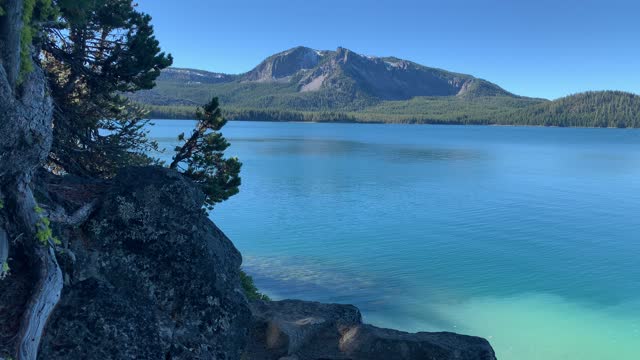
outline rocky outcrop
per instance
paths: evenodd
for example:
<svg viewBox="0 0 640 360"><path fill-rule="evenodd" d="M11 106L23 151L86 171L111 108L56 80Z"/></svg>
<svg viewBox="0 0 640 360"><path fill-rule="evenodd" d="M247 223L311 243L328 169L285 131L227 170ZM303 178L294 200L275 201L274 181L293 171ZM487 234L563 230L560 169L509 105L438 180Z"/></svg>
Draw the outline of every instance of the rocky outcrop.
<svg viewBox="0 0 640 360"><path fill-rule="evenodd" d="M242 76L242 81L269 82L287 80L292 76L297 74L301 71L311 69L317 66L321 60L321 52L305 47L300 46L271 56L262 62L252 70Z"/></svg>
<svg viewBox="0 0 640 360"><path fill-rule="evenodd" d="M24 31L29 26L22 21L30 16L29 7L22 1L2 1L2 15L0 19L0 264L0 278L5 279L10 272L11 257L19 252L31 269L37 269L31 273L27 296L23 297L24 291L8 291L26 302L21 312L15 312L11 306L7 309L0 303L0 316L7 314L15 321L10 326L0 326L0 356L12 347L17 349L16 354L21 359L35 359L44 328L59 299L62 286L62 275L53 250L38 245L39 240L47 243L54 240L42 228L48 226L39 211L32 190L32 178L35 171L43 165L49 153L53 139L52 125L53 105L47 86L46 74L28 55L40 53L37 45L32 47L31 40L25 42ZM15 330L9 338L4 335L7 329ZM5 285L0 285L0 291L4 292ZM20 316L22 320L16 320L14 316ZM22 288L23 284L18 284L17 288ZM9 298L10 303L16 301Z"/></svg>
<svg viewBox="0 0 640 360"><path fill-rule="evenodd" d="M228 238L211 222L202 210L204 196L195 186L174 171L152 167L127 169L118 176L106 191L99 210L83 229L76 230L61 262L65 275L65 285L61 301L47 328L40 353L39 359L91 360L120 359L239 359L245 345L251 318L248 306L239 284L240 255Z"/></svg>
<svg viewBox="0 0 640 360"><path fill-rule="evenodd" d="M49 177L36 193L43 203L59 205L71 214L87 202L99 204L93 214L80 228L60 227L54 229L64 241L57 253L64 276L64 286L61 299L46 327L38 358L49 360L110 360L133 359L166 360L190 359L209 360L408 360L427 359L450 360L495 360L494 352L485 339L448 333L407 333L364 325L359 311L355 306L289 300L268 302L258 301L248 303L241 289L239 276L241 257L229 239L213 224L202 210L204 196L197 187L173 170L157 167L125 169L112 181ZM11 277L0 283L0 306L4 320L14 319L6 323L0 321L0 359L5 352L3 336L15 331L17 321L33 277L27 264L14 257Z"/></svg>
<svg viewBox="0 0 640 360"><path fill-rule="evenodd" d="M415 360L419 359L456 360L496 360L494 351L485 339L445 332L433 333L422 332L413 334L363 324L359 310L352 305L326 304L293 300L268 302L256 301L251 304L254 320L251 332L251 338L244 359L287 360L344 360Z"/></svg>

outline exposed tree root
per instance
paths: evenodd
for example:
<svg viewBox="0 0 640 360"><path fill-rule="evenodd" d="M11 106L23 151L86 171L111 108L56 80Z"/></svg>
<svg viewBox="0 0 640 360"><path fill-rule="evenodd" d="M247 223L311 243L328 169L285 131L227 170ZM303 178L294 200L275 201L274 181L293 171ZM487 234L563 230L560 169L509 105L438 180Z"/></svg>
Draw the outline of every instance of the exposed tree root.
<svg viewBox="0 0 640 360"><path fill-rule="evenodd" d="M39 273L38 281L35 285L31 298L25 309L19 334L17 360L36 360L39 346L45 326L60 298L63 285L63 279L61 270L56 259L53 244L53 238L46 239L46 244L40 244L35 240L39 224L43 217L42 213L37 211L37 203L29 186L29 178L25 177L18 182L13 195L15 200L16 218L18 225L24 229L33 243L33 266L37 266Z"/></svg>
<svg viewBox="0 0 640 360"><path fill-rule="evenodd" d="M53 310L59 301L63 285L63 277L52 247L41 247L35 251L37 258L40 263L40 279L30 302L24 314L23 322L23 326L21 330L18 357L19 360L36 360L38 349L45 326Z"/></svg>
<svg viewBox="0 0 640 360"><path fill-rule="evenodd" d="M8 236L6 232L3 228L0 228L0 266L4 266L4 264L6 264L8 260L9 250L9 245ZM4 272L4 269L0 269L0 274Z"/></svg>

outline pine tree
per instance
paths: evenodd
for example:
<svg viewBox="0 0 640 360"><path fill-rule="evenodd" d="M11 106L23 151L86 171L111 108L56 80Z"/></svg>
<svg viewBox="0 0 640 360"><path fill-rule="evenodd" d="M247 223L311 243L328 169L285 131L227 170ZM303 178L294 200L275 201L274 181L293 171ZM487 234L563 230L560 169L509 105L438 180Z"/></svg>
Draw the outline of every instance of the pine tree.
<svg viewBox="0 0 640 360"><path fill-rule="evenodd" d="M214 98L202 108L197 109L195 117L198 121L195 128L189 138L185 138L184 132L178 136L183 145L175 147L175 154L169 167L178 170L198 184L206 195L205 203L207 208L211 210L215 204L221 202L238 193L241 180L239 176L241 165L237 158L224 158L224 152L230 145L220 132L227 121L222 115L217 98Z"/></svg>
<svg viewBox="0 0 640 360"><path fill-rule="evenodd" d="M161 51L158 41L154 37L150 16L137 11L131 0L58 0L55 21L45 28L45 35L42 39L43 57L43 66L48 76L51 93L55 105L54 120L54 139L49 160L53 166L65 172L85 176L113 176L119 167L134 164L140 165L151 162L145 153L155 148L156 144L145 137L146 110L133 104L121 95L144 89L152 88L162 69L171 65L172 58Z"/></svg>

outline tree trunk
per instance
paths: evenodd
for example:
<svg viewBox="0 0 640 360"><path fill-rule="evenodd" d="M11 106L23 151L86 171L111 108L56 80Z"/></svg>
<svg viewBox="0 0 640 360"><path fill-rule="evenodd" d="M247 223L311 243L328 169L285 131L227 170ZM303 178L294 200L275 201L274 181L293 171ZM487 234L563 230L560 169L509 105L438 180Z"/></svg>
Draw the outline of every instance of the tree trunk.
<svg viewBox="0 0 640 360"><path fill-rule="evenodd" d="M22 29L22 11L24 7L23 0L6 0L2 3L7 15L0 17L0 188L3 204L0 214L0 260L5 259L9 256L11 239L21 241L29 251L30 262L32 266L37 266L39 276L32 292L31 298L24 311L19 333L16 340L16 358L20 360L36 360L38 347L46 323L59 299L62 288L62 275L51 246L40 244L36 239L37 230L43 214L35 210L37 206L31 188L31 180L35 170L42 166L50 150L52 138L52 104L47 92L45 75L38 66L34 66L34 71L29 74L23 74L23 82L18 86L20 63L20 36Z"/></svg>
<svg viewBox="0 0 640 360"><path fill-rule="evenodd" d="M18 80L20 68L21 35L23 24L22 20L24 5L22 0L7 0L3 2L4 16L0 17L0 41L2 49L2 53L0 53L8 82L14 87Z"/></svg>
<svg viewBox="0 0 640 360"><path fill-rule="evenodd" d="M39 269L38 280L24 313L19 336L17 360L36 360L39 345L46 323L58 302L60 298L63 285L62 273L56 259L53 244L40 244L34 240L33 264ZM18 221L23 221L22 229L36 229L41 218L40 212L34 211L37 205L27 181L19 181L16 187L14 207ZM30 239L35 239L35 232L28 233Z"/></svg>

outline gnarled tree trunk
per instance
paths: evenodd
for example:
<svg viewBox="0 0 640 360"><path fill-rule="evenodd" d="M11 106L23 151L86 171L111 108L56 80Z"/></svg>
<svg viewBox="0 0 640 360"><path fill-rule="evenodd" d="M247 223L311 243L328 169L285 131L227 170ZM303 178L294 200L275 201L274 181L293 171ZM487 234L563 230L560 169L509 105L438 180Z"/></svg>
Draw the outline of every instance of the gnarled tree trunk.
<svg viewBox="0 0 640 360"><path fill-rule="evenodd" d="M20 39L22 28L22 12L24 8L24 0L4 0L3 5L6 15L0 18L0 190L3 202L0 212L0 260L6 261L10 252L11 239L21 241L26 249L30 249L28 255L32 266L38 266L38 280L34 286L31 298L24 311L19 333L16 338L16 358L20 360L36 360L39 343L46 323L59 299L62 288L62 275L52 247L48 244L42 244L36 240L36 234L43 215L37 208L31 188L31 179L35 170L43 164L50 150L52 138L52 104L47 92L46 79L41 69L36 65L31 73L22 75L22 82L18 84L20 78L19 71L21 61L32 61L20 59ZM9 277L1 281L10 281Z"/></svg>
<svg viewBox="0 0 640 360"><path fill-rule="evenodd" d="M2 4L5 15L0 18L0 41L2 48L2 52L0 55L5 73L6 79L13 88L17 84L20 69L21 35L23 24L22 20L24 7L23 0L7 0Z"/></svg>

